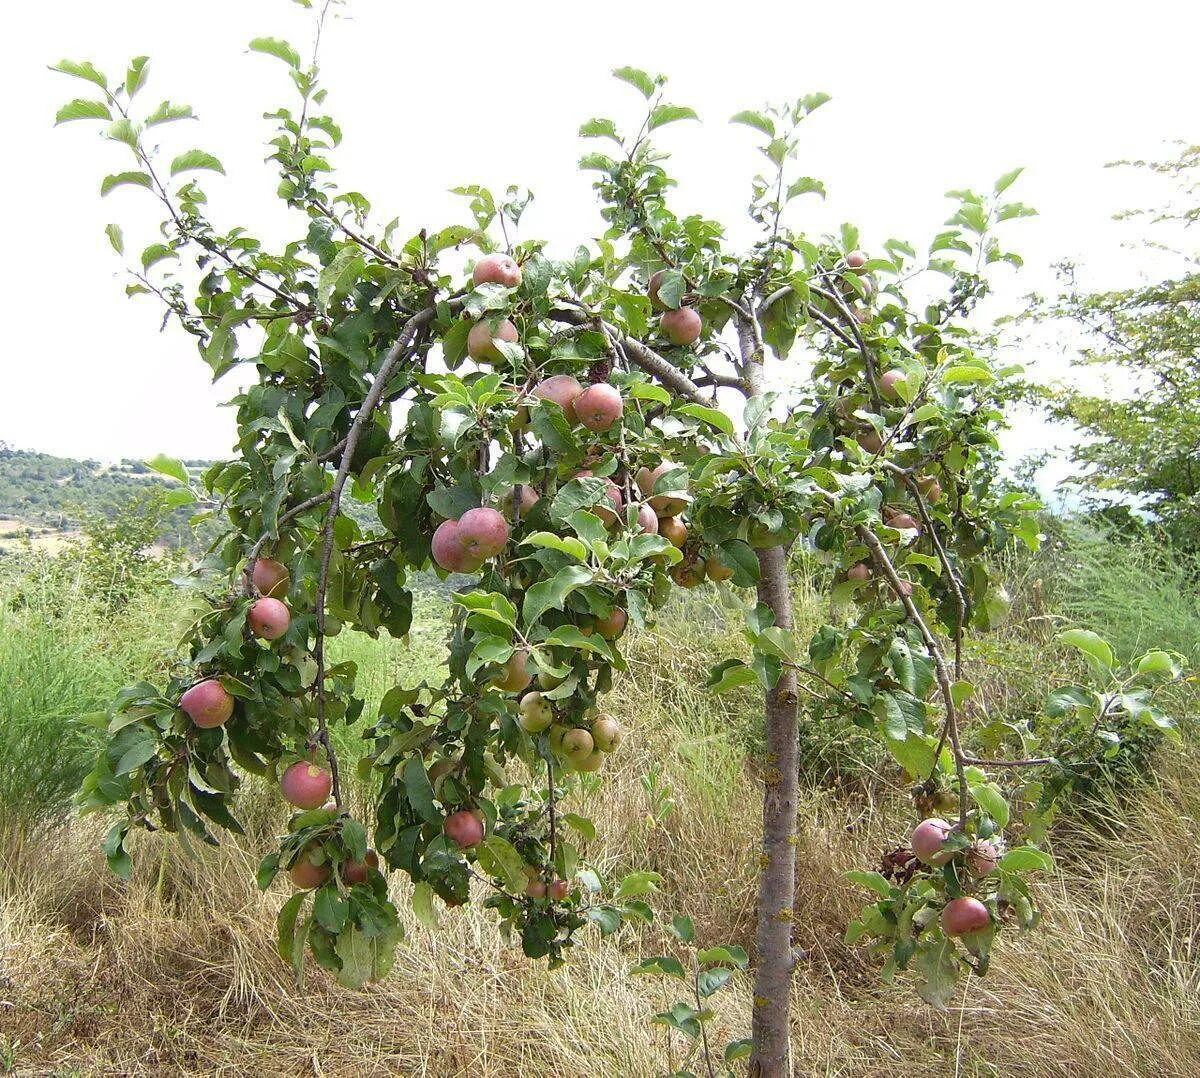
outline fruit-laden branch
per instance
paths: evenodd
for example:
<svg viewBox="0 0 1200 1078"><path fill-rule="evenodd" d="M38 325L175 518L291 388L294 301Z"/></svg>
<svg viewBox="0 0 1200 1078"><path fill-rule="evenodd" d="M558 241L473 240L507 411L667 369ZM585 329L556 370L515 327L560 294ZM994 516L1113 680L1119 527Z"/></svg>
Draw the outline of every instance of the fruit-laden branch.
<svg viewBox="0 0 1200 1078"><path fill-rule="evenodd" d="M909 619L917 628L934 662L936 676L946 712L945 727L953 753L958 783L960 827L967 817L967 787L964 768L964 758L960 743L951 677L941 647L911 598L911 589L902 581L877 536L867 527L859 525L856 531L861 540L870 550L874 560L888 581L904 608Z"/></svg>
<svg viewBox="0 0 1200 1078"><path fill-rule="evenodd" d="M276 523L276 529L296 518L306 512L324 503L332 497L332 491L328 490L320 494L312 496L288 510L279 516ZM243 574L245 591L250 594L253 586L252 581L255 564L261 554L263 548L272 536L271 533L264 533L256 542L249 553Z"/></svg>
<svg viewBox="0 0 1200 1078"><path fill-rule="evenodd" d="M363 431L378 405L387 385L400 362L411 354L410 346L418 330L436 316L436 307L430 305L410 318L387 354L347 434L338 469L329 494L330 501L325 519L315 605L316 630L313 656L316 667L317 738L327 753L332 780L334 802L341 806L340 776L337 757L329 735L325 711L325 660L324 651L328 578L334 540L334 530L343 490L349 475L352 460Z"/></svg>
<svg viewBox="0 0 1200 1078"><path fill-rule="evenodd" d="M699 386L668 360L635 338L626 336L616 327L602 322L604 331L617 341L633 363L645 372L656 378L665 386L695 403L711 405L714 398L704 394ZM594 326L595 316L586 311L559 307L551 310L550 316L553 320L575 326Z"/></svg>

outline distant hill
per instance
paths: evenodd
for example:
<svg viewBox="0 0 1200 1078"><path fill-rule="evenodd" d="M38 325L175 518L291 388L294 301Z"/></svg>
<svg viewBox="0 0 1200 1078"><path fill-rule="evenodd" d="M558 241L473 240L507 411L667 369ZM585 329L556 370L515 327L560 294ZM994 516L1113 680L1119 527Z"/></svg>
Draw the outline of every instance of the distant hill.
<svg viewBox="0 0 1200 1078"><path fill-rule="evenodd" d="M117 464L104 464L96 460L80 460L13 448L0 441L0 536L48 536L73 532L88 512L109 515L136 493L148 485L167 482L140 460L124 460ZM189 545L188 509L176 510L169 520L162 539L172 545ZM208 461L187 461L190 470L207 467Z"/></svg>

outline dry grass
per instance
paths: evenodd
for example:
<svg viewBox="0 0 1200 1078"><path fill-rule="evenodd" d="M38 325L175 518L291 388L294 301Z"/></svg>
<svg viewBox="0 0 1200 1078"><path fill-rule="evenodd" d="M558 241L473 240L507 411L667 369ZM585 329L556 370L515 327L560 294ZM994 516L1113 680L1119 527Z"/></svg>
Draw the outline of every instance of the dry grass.
<svg viewBox="0 0 1200 1078"><path fill-rule="evenodd" d="M488 913L475 909L446 912L438 935L412 923L395 969L386 982L361 992L344 991L315 969L299 990L272 950L273 919L283 891L260 895L252 882L259 838L186 857L178 848L150 836L141 843L134 880L126 886L106 874L91 824L78 823L37 839L0 843L0 1071L10 1057L16 1073L282 1075L648 1076L698 1064L647 1019L676 998L658 981L627 976L632 961L666 946L657 928L603 942L589 936L565 970L550 972L503 944ZM800 871L795 905L799 944L810 951L796 979L794 1045L798 1075L1197 1075L1200 1067L1200 794L1191 777L1199 760L1194 752L1171 758L1161 782L1126 813L1125 838L1066 831L1058 839L1061 872L1040 886L1047 920L1026 938L1001 941L990 976L966 984L957 1008L932 1012L903 984L882 986L869 962L840 939L863 897L840 876L845 869L870 865L903 825L908 807L895 795L845 797L813 789L800 809ZM704 941L752 941L758 791L742 750L749 733L740 701L714 705L699 686L706 649L677 640L640 646L614 702L632 734L589 806L603 835L589 852L603 872L647 865L664 874L658 908L691 914ZM719 1042L746 1033L749 987L741 981L716 997ZM652 805L641 778L657 766L677 806L660 827L646 822ZM261 792L246 813L264 835L281 823Z"/></svg>

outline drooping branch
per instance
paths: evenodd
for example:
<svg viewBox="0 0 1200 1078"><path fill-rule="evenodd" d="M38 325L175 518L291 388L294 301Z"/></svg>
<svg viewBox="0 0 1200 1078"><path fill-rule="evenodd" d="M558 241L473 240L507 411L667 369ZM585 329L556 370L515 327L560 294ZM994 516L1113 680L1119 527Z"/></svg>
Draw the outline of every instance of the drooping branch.
<svg viewBox="0 0 1200 1078"><path fill-rule="evenodd" d="M665 387L690 400L707 406L713 402L713 398L703 393L701 388L682 371L665 358L635 338L624 335L618 328L607 323L602 323L604 331L616 341L635 365L661 382ZM549 313L552 320L574 326L594 326L595 316L582 309L556 307Z"/></svg>
<svg viewBox="0 0 1200 1078"><path fill-rule="evenodd" d="M317 738L327 753L331 775L334 800L341 806L340 780L337 757L329 735L325 711L325 658L324 653L328 580L334 540L334 530L343 490L348 478L353 457L364 429L375 411L394 372L402 360L410 354L410 346L419 329L433 319L437 308L430 305L410 318L387 354L347 434L339 466L329 493L329 507L325 516L315 607L316 629L313 657L316 666L315 685L317 712Z"/></svg>
<svg viewBox="0 0 1200 1078"><path fill-rule="evenodd" d="M917 608L878 537L867 527L860 525L855 529L858 536L871 552L874 560L902 604L909 619L917 628L934 662L936 677L946 713L945 726L954 759L959 788L959 824L963 825L967 814L967 789L964 766L965 762L960 743L956 708L949 669L939 643Z"/></svg>

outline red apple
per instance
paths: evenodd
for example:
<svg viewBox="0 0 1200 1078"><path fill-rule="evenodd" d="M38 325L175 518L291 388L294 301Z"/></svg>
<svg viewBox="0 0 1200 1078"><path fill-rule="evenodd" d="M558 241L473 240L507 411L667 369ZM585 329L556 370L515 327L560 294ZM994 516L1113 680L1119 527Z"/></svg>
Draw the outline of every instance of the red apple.
<svg viewBox="0 0 1200 1078"><path fill-rule="evenodd" d="M919 490L926 500L931 503L936 503L942 498L942 489L940 483L936 477L932 476L922 476L917 478L916 483Z"/></svg>
<svg viewBox="0 0 1200 1078"><path fill-rule="evenodd" d="M540 497L538 490L530 484L518 484L520 491L519 505L521 518L524 519L536 504ZM517 486L507 490L502 496L500 502L504 516L509 519L514 519L514 502Z"/></svg>
<svg viewBox="0 0 1200 1078"><path fill-rule="evenodd" d="M704 562L698 558L684 558L686 559L674 565L670 571L671 578L678 586L689 589L700 586L705 580Z"/></svg>
<svg viewBox="0 0 1200 1078"><path fill-rule="evenodd" d="M480 259L474 267L472 278L474 284L496 283L508 288L516 288L521 284L522 271L514 259L507 255L499 254L489 254Z"/></svg>
<svg viewBox="0 0 1200 1078"><path fill-rule="evenodd" d="M945 849L946 841L953 829L951 824L939 818L930 818L920 822L914 830L910 839L910 845L916 857L925 864L937 867L946 864L953 856L954 851Z"/></svg>
<svg viewBox="0 0 1200 1078"><path fill-rule="evenodd" d="M279 598L286 595L290 581L289 569L278 561L271 558L261 557L255 560L252 572L252 581L254 586L262 596Z"/></svg>
<svg viewBox="0 0 1200 1078"><path fill-rule="evenodd" d="M364 861L360 862L349 860L343 863L341 871L341 876L344 883L352 886L356 884L365 883L369 874L369 870L377 868L379 863L378 856L374 850L368 849Z"/></svg>
<svg viewBox="0 0 1200 1078"><path fill-rule="evenodd" d="M490 683L505 692L512 693L522 692L532 681L532 674L528 668L528 653L523 650L517 650L502 667L500 672Z"/></svg>
<svg viewBox="0 0 1200 1078"><path fill-rule="evenodd" d="M974 897L958 897L947 903L941 914L941 922L944 933L948 936L957 937L987 928L990 923L990 914L985 904Z"/></svg>
<svg viewBox="0 0 1200 1078"><path fill-rule="evenodd" d="M856 272L863 270L868 260L867 255L862 250L855 250L848 253L845 260L847 267Z"/></svg>
<svg viewBox="0 0 1200 1078"><path fill-rule="evenodd" d="M655 309L663 310L667 309L666 305L659 299L659 290L666 273L666 269L662 269L653 273L649 279L647 288L647 292L652 304Z"/></svg>
<svg viewBox="0 0 1200 1078"><path fill-rule="evenodd" d="M853 581L866 581L872 578L872 570L869 564L865 562L859 562L849 568L846 573L847 579Z"/></svg>
<svg viewBox="0 0 1200 1078"><path fill-rule="evenodd" d="M288 871L289 878L298 889L307 890L319 887L328 880L331 871L329 861L325 861L320 864L314 864L311 858L318 851L314 844L303 848L292 866Z"/></svg>
<svg viewBox="0 0 1200 1078"><path fill-rule="evenodd" d="M660 527L659 519L653 508L649 504L643 503L638 507L637 523L643 531L649 534L658 534Z"/></svg>
<svg viewBox="0 0 1200 1078"><path fill-rule="evenodd" d="M234 699L215 678L209 678L190 687L181 695L179 706L197 727L205 729L214 728L222 725L231 717L234 707Z"/></svg>
<svg viewBox="0 0 1200 1078"><path fill-rule="evenodd" d="M502 550L508 541L509 529L502 513L492 508L483 507L469 510L460 517L457 523L457 538L470 558L485 559L495 556Z"/></svg>
<svg viewBox="0 0 1200 1078"><path fill-rule="evenodd" d="M597 383L586 387L574 401L573 406L575 414L583 426L595 432L603 432L609 430L621 416L623 411L623 400L619 391L613 386L607 383Z"/></svg>
<svg viewBox="0 0 1200 1078"><path fill-rule="evenodd" d="M881 452L883 448L883 439L874 429L864 431L856 435L856 440L863 450L873 455Z"/></svg>
<svg viewBox="0 0 1200 1078"><path fill-rule="evenodd" d="M570 891L569 885L567 881L560 879L554 879L548 886L547 891L549 898L555 901L561 901L567 898Z"/></svg>
<svg viewBox="0 0 1200 1078"><path fill-rule="evenodd" d="M916 518L907 512L885 507L882 513L885 524L898 530L907 530L920 531L920 525Z"/></svg>
<svg viewBox="0 0 1200 1078"><path fill-rule="evenodd" d="M539 876L534 876L529 878L526 888L525 893L529 897L537 899L542 899L546 897L548 892L547 882Z"/></svg>
<svg viewBox="0 0 1200 1078"><path fill-rule="evenodd" d="M483 823L475 814L468 810L459 810L446 816L443 824L445 835L462 848L470 848L482 841L485 831Z"/></svg>
<svg viewBox="0 0 1200 1078"><path fill-rule="evenodd" d="M702 320L698 312L689 307L681 307L677 309L666 311L661 318L661 326L668 339L677 346L687 346L692 344L700 337L702 330Z"/></svg>
<svg viewBox="0 0 1200 1078"><path fill-rule="evenodd" d="M435 531L431 543L431 551L434 561L441 567L451 572L466 573L474 573L479 569L484 559L471 555L466 548L459 533L457 520L446 520L441 523Z"/></svg>
<svg viewBox="0 0 1200 1078"><path fill-rule="evenodd" d="M563 409L568 421L574 421L575 417L573 404L583 391L582 385L571 375L560 374L551 376L537 383L532 390L532 395L538 398L555 402Z"/></svg>
<svg viewBox="0 0 1200 1078"><path fill-rule="evenodd" d="M510 320L504 319L494 326L485 318L474 325L468 333L467 344L468 355L477 362L495 364L505 362L505 356L495 344L496 340L508 343L516 343L519 339L517 328Z"/></svg>
<svg viewBox="0 0 1200 1078"><path fill-rule="evenodd" d="M660 478L667 473L676 470L678 466L665 460L653 469L641 467L635 475L635 482L642 494L660 517L676 516L685 509L688 502L674 494L668 493L654 494L655 488Z"/></svg>
<svg viewBox="0 0 1200 1078"><path fill-rule="evenodd" d="M893 369L883 373L879 380L881 394L885 397L896 400L899 396L898 384L904 381L905 377L904 372Z"/></svg>
<svg viewBox="0 0 1200 1078"><path fill-rule="evenodd" d="M595 621L595 630L603 637L608 640L615 640L622 635L626 627L628 619L626 611L616 606L607 616L597 617Z"/></svg>
<svg viewBox="0 0 1200 1078"><path fill-rule="evenodd" d="M996 869L1000 856L999 851L993 843L983 840L975 840L967 850L964 858L966 866L972 875L979 877L988 875Z"/></svg>
<svg viewBox="0 0 1200 1078"><path fill-rule="evenodd" d="M277 598L266 597L256 600L250 607L248 619L252 631L257 637L272 641L286 634L290 624L290 611L284 603Z"/></svg>
<svg viewBox="0 0 1200 1078"><path fill-rule="evenodd" d="M283 798L298 808L306 810L320 808L329 796L332 786L332 776L330 771L310 761L298 761L287 767L280 780L280 787Z"/></svg>

